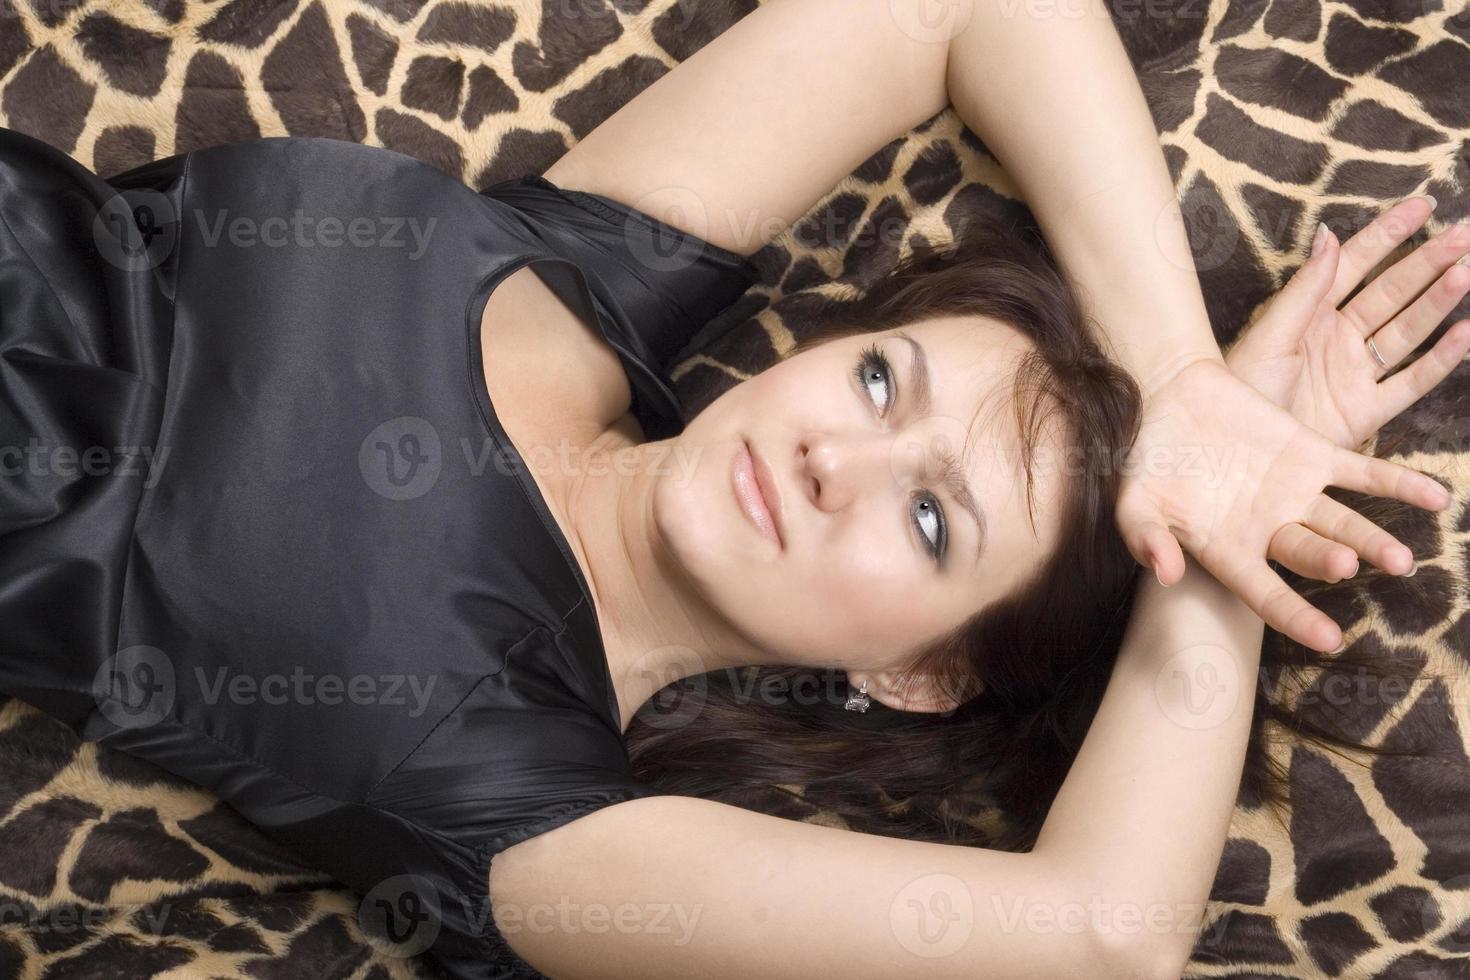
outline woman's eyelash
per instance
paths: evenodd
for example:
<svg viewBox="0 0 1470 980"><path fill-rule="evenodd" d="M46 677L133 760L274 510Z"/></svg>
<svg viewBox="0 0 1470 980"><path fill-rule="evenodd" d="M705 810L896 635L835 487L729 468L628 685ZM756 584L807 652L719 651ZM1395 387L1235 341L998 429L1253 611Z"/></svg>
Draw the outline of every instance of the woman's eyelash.
<svg viewBox="0 0 1470 980"><path fill-rule="evenodd" d="M886 356L875 342L862 349L854 369L855 376L860 386L867 392L871 379L867 378L871 370L880 374L888 392L888 400L881 409L886 413L892 399L893 385L893 373L891 365Z"/></svg>
<svg viewBox="0 0 1470 980"><path fill-rule="evenodd" d="M947 525L939 499L926 491L910 497L910 522L925 549L942 569L944 556L947 550ZM862 349L854 368L854 374L861 388L866 392L870 384L879 381L885 385L888 396L881 410L885 415L891 406L894 388L892 367L886 356L875 342ZM935 522L935 536L932 541L913 509L914 502L926 503L932 509L928 512ZM869 373L879 374L879 379L869 379Z"/></svg>

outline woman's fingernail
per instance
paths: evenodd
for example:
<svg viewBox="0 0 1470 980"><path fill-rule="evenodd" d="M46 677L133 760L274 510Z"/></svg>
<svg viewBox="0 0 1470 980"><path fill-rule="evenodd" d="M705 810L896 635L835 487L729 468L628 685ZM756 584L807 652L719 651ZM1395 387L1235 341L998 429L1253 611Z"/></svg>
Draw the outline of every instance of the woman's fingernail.
<svg viewBox="0 0 1470 980"><path fill-rule="evenodd" d="M1149 553L1150 565L1157 580L1161 586L1167 587L1166 583L1163 582L1158 560L1157 556L1151 552Z"/></svg>
<svg viewBox="0 0 1470 980"><path fill-rule="evenodd" d="M1432 211L1437 208L1437 199L1432 194L1426 193L1421 195L1429 204Z"/></svg>
<svg viewBox="0 0 1470 980"><path fill-rule="evenodd" d="M1412 577L1417 571L1418 565L1415 559L1411 564L1410 569L1403 574L1403 577Z"/></svg>
<svg viewBox="0 0 1470 980"><path fill-rule="evenodd" d="M1341 653L1346 649L1347 645L1345 638L1337 647L1330 651L1330 655L1336 655Z"/></svg>
<svg viewBox="0 0 1470 980"><path fill-rule="evenodd" d="M1320 253L1325 244L1328 235L1330 235L1330 231L1324 222L1319 221L1318 227L1311 246L1311 255L1315 256Z"/></svg>

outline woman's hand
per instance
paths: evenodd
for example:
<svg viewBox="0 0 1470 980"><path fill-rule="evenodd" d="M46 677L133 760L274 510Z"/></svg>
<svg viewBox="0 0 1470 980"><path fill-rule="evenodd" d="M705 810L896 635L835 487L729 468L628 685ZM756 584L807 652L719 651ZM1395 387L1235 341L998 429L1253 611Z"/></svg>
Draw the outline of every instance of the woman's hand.
<svg viewBox="0 0 1470 980"><path fill-rule="evenodd" d="M1328 484L1436 509L1449 505L1449 493L1425 474L1352 451L1363 439L1442 379L1470 346L1470 325L1456 325L1419 367L1368 392L1359 385L1352 393L1369 399L1368 409L1350 405L1333 386L1348 381L1353 363L1347 342L1357 345L1375 370L1367 376L1371 388L1382 373L1364 345L1372 329L1391 323L1387 339L1376 342L1390 366L1422 340L1464 292L1466 274L1453 272L1416 302L1407 302L1465 249L1447 258L1451 245L1403 260L1339 312L1334 307L1416 224L1392 241L1384 222L1340 247L1331 234L1250 330L1251 345L1237 344L1226 363L1205 359L1183 367L1149 399L1118 502L1118 523L1131 552L1166 584L1176 583L1185 570L1181 544L1269 625L1305 645L1328 652L1342 641L1338 625L1291 590L1265 562L1269 557L1300 573L1331 580L1355 574L1359 554L1385 569L1402 573L1412 568L1412 554L1392 536L1321 491Z"/></svg>
<svg viewBox="0 0 1470 980"><path fill-rule="evenodd" d="M1302 422L1343 448L1354 449L1448 376L1465 352L1470 320L1457 324L1431 349L1398 374L1385 377L1450 314L1470 287L1470 267L1455 264L1470 248L1470 222L1450 226L1379 275L1341 309L1336 308L1362 277L1427 220L1431 210L1418 196L1389 209L1342 245L1328 231L1323 245L1336 256L1322 259L1337 266L1331 279L1304 264L1224 358L1229 370Z"/></svg>
<svg viewBox="0 0 1470 980"><path fill-rule="evenodd" d="M1399 372L1390 375L1409 352L1417 348L1454 309L1470 287L1470 268L1455 264L1470 248L1470 223L1452 225L1380 274L1340 310L1336 305L1403 240L1424 224L1432 210L1422 198L1412 198L1387 211L1341 246L1328 231L1322 245L1338 256L1331 279L1304 265L1224 358L1228 369L1302 422L1343 448L1354 449L1450 375L1470 346L1470 319L1453 325L1430 350ZM1334 568L1355 566L1356 557L1346 545L1312 548L1301 536L1275 540L1269 556L1304 576L1332 580ZM1378 567L1413 565L1413 556L1385 532L1377 531L1366 543Z"/></svg>

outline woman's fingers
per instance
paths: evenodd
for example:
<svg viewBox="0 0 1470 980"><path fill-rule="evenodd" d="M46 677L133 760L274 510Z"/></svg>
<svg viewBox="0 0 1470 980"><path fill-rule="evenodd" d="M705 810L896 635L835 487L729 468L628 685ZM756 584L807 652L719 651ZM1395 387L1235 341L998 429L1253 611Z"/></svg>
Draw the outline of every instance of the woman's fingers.
<svg viewBox="0 0 1470 980"><path fill-rule="evenodd" d="M1330 229L1324 236L1320 250L1301 265L1272 299L1261 318L1241 339L1237 347L1248 349L1252 343L1266 343L1272 350L1293 351L1316 317L1329 308L1323 302L1338 270L1342 248Z"/></svg>
<svg viewBox="0 0 1470 980"><path fill-rule="evenodd" d="M1397 247L1425 223L1433 209L1425 198L1416 196L1400 202L1375 218L1342 245L1342 255L1335 280L1327 295L1328 304L1335 307L1360 283L1367 274ZM1374 323L1374 329L1401 307L1402 303ZM1366 309L1359 309L1358 315L1365 313ZM1365 338L1371 330L1363 333Z"/></svg>
<svg viewBox="0 0 1470 980"><path fill-rule="evenodd" d="M1309 603L1283 581L1266 563L1264 558L1258 558L1240 563L1228 562L1229 568L1211 570L1222 583L1245 602L1267 625L1305 646L1325 652L1332 652L1342 641L1341 630L1332 619Z"/></svg>
<svg viewBox="0 0 1470 980"><path fill-rule="evenodd" d="M1376 496L1393 498L1431 510L1442 510L1453 500L1448 491L1430 476L1392 462L1334 446L1331 458L1331 477L1328 482L1332 485Z"/></svg>
<svg viewBox="0 0 1470 980"><path fill-rule="evenodd" d="M1377 567L1393 574L1404 574L1412 567L1414 560L1412 552L1391 534L1358 512L1325 494L1320 494L1302 524L1323 538L1336 542Z"/></svg>
<svg viewBox="0 0 1470 980"><path fill-rule="evenodd" d="M1397 313L1371 336L1377 350L1389 367L1385 369L1374 363L1375 377L1380 378L1387 374L1428 336L1453 312L1470 287L1470 266L1456 265L1449 267L1430 288L1426 290L1405 309Z"/></svg>
<svg viewBox="0 0 1470 980"><path fill-rule="evenodd" d="M1470 350L1470 320L1464 320L1457 323L1444 333L1436 344L1407 367L1379 383L1376 390L1377 394L1379 417L1373 426L1375 430L1416 402L1435 387L1457 367Z"/></svg>
<svg viewBox="0 0 1470 980"><path fill-rule="evenodd" d="M1117 527L1129 552L1140 565L1149 570L1165 585L1175 584L1182 578L1185 571L1185 559L1183 549L1173 530L1167 523L1167 519L1147 491L1139 491L1136 484L1128 484L1118 496L1115 511Z"/></svg>
<svg viewBox="0 0 1470 980"><path fill-rule="evenodd" d="M1171 585L1182 579L1185 568L1185 561L1182 549L1175 535L1160 521L1148 521L1142 531L1143 549L1145 556L1149 559L1145 563L1163 585Z"/></svg>
<svg viewBox="0 0 1470 980"><path fill-rule="evenodd" d="M1268 548L1267 558L1279 562L1303 577L1329 582L1336 582L1356 574L1358 567L1358 556L1351 548L1331 540L1316 528L1310 528L1300 523L1284 525L1273 537Z"/></svg>
<svg viewBox="0 0 1470 980"><path fill-rule="evenodd" d="M1399 317L1409 303L1438 292L1431 286L1439 279L1438 298L1462 286L1450 305L1451 309L1463 293L1466 282L1456 262L1470 250L1470 223L1458 223L1444 230L1394 264L1371 281L1339 311L1365 339L1379 331L1393 318ZM1445 308L1430 327L1442 320L1449 310ZM1396 360L1383 351L1390 365ZM1384 343L1381 339L1378 343L1381 351Z"/></svg>

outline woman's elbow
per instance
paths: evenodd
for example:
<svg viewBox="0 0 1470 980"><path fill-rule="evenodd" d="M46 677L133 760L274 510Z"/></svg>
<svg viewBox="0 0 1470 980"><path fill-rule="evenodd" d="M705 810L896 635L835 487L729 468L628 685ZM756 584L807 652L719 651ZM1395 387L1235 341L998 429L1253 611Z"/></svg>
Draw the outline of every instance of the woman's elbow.
<svg viewBox="0 0 1470 980"><path fill-rule="evenodd" d="M1151 935L1145 932L1136 932L1128 934L1111 933L1099 934L1100 962L1108 965L1102 975L1119 980L1180 980L1192 955L1194 946L1193 934L1171 934Z"/></svg>

